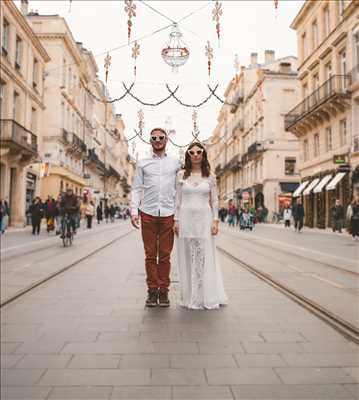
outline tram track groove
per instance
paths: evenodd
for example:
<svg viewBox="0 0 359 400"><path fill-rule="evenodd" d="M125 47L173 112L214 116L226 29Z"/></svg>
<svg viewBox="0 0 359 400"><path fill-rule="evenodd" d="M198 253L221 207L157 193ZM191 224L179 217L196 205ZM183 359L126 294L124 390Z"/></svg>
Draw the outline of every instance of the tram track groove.
<svg viewBox="0 0 359 400"><path fill-rule="evenodd" d="M271 286L282 293L328 324L345 337L358 345L359 345L359 329L347 321L344 320L337 315L315 302L272 277L270 274L264 272L242 260L225 249L221 246L217 245L218 251L231 260Z"/></svg>
<svg viewBox="0 0 359 400"><path fill-rule="evenodd" d="M284 250L281 248L279 252L276 247L260 242L260 239L251 239L246 236L246 240L250 239L250 243L259 248L265 247L269 249L278 253L283 253L293 257L301 259L315 263L332 269L341 273L354 276L357 278L359 277L359 272L349 270L345 268L341 268L325 262L291 252L288 250ZM221 232L227 235L240 240L244 241L245 239L233 233L226 230L222 230ZM243 246L243 244L240 245L245 249L250 250L254 250L247 246ZM278 262L272 255L271 259ZM266 253L265 255L267 258L268 256ZM261 255L264 255L262 252Z"/></svg>
<svg viewBox="0 0 359 400"><path fill-rule="evenodd" d="M130 231L125 232L99 247L87 254L74 261L62 268L52 273L30 285L20 290L7 298L0 303L0 309L18 299L36 288L44 284L59 275L74 267L83 261L89 258L110 246L119 240L129 235L135 231L131 229Z"/></svg>

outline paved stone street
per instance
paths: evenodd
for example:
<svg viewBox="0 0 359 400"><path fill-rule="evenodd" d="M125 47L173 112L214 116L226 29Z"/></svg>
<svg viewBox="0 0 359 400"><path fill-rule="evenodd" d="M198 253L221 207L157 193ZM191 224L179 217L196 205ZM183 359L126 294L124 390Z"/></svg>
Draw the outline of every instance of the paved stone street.
<svg viewBox="0 0 359 400"><path fill-rule="evenodd" d="M138 232L133 232L101 251L15 301L2 309L1 331L2 399L207 399L318 399L358 399L358 347L318 318L226 257L220 256L229 302L227 307L212 311L189 311L178 306L178 284L175 266L172 273L171 309L144 309L145 292L142 242ZM224 241L227 235L224 231L217 242ZM89 235L87 240L96 242L98 237ZM66 249L62 249L60 257L66 257ZM118 226L119 232L126 228Z"/></svg>

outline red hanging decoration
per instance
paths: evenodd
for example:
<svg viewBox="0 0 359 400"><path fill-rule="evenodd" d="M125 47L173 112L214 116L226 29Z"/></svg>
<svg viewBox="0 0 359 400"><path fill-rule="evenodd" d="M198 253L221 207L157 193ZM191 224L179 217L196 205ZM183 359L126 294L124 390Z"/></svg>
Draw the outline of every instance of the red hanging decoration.
<svg viewBox="0 0 359 400"><path fill-rule="evenodd" d="M207 60L208 70L208 75L210 79L211 69L211 61L213 57L213 48L211 46L209 41L207 41L207 44L205 48L206 52L205 53L206 56L208 61Z"/></svg>
<svg viewBox="0 0 359 400"><path fill-rule="evenodd" d="M105 76L105 80L106 84L107 84L109 68L111 64L111 57L108 52L107 55L104 60Z"/></svg>
<svg viewBox="0 0 359 400"><path fill-rule="evenodd" d="M274 0L274 3L276 16L277 18L278 12L278 8L279 0Z"/></svg>
<svg viewBox="0 0 359 400"><path fill-rule="evenodd" d="M218 43L219 45L220 37L220 17L222 16L223 12L222 7L222 3L217 0L216 1L214 8L212 12L213 16L213 21L217 22L216 23L216 30L218 39Z"/></svg>
<svg viewBox="0 0 359 400"><path fill-rule="evenodd" d="M134 0L125 0L125 11L128 15L128 19L127 23L128 27L128 43L130 43L130 39L132 26L133 25L131 19L134 17L136 17L136 6L133 1Z"/></svg>
<svg viewBox="0 0 359 400"><path fill-rule="evenodd" d="M135 42L132 49L132 58L134 58L134 75L136 79L137 65L136 67L137 59L138 55L139 57L140 51L140 45L139 45L136 40Z"/></svg>

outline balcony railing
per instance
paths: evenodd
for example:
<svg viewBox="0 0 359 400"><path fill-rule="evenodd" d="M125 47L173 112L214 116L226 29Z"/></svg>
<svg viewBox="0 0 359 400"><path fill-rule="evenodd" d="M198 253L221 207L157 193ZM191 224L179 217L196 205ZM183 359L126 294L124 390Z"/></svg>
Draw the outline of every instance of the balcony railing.
<svg viewBox="0 0 359 400"><path fill-rule="evenodd" d="M240 169L241 167L242 161L241 156L242 155L238 154L231 158L231 159L228 164L228 169L232 171L236 171Z"/></svg>
<svg viewBox="0 0 359 400"><path fill-rule="evenodd" d="M247 150L248 158L249 159L251 159L257 155L258 153L263 151L263 144L257 141L256 141L249 146Z"/></svg>
<svg viewBox="0 0 359 400"><path fill-rule="evenodd" d="M110 165L109 169L108 170L108 176L113 177L118 180L122 179L121 178L120 172L119 174L118 171Z"/></svg>
<svg viewBox="0 0 359 400"><path fill-rule="evenodd" d="M37 141L37 136L33 133L15 121L10 119L1 119L1 130L0 141L1 147L8 146L16 148L20 150L24 150L36 156L38 148Z"/></svg>
<svg viewBox="0 0 359 400"><path fill-rule="evenodd" d="M106 174L107 169L106 168L105 163L101 161L95 151L95 149L89 149L88 152L87 162L95 164L98 169L104 174Z"/></svg>
<svg viewBox="0 0 359 400"><path fill-rule="evenodd" d="M345 97L349 95L348 89L350 85L351 81L350 75L333 75L325 82L312 93L307 97L287 114L285 116L285 129L287 130L299 121L306 115L316 109L317 107L326 102L331 98L337 95L345 96Z"/></svg>
<svg viewBox="0 0 359 400"><path fill-rule="evenodd" d="M87 151L87 147L85 143L75 134L73 132L72 137L72 144L75 148L81 152L86 153Z"/></svg>

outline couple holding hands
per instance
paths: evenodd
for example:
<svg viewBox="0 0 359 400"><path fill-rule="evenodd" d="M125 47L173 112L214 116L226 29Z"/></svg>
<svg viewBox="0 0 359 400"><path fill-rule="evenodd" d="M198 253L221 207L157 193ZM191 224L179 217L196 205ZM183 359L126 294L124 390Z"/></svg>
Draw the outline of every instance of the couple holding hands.
<svg viewBox="0 0 359 400"><path fill-rule="evenodd" d="M184 169L179 160L168 156L165 151L168 140L166 131L161 128L155 128L151 132L152 157L138 161L132 187L131 208L131 224L141 230L145 253L145 263L147 279L148 295L146 302L147 307L166 307L170 305L169 298L171 254L176 235L177 259L182 306L192 309L216 309L228 302L224 289L222 276L218 261L214 238L218 232L218 199L215 176L211 174L206 150L200 142L192 142L186 151Z"/></svg>

